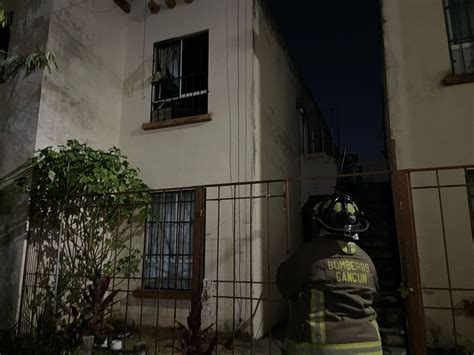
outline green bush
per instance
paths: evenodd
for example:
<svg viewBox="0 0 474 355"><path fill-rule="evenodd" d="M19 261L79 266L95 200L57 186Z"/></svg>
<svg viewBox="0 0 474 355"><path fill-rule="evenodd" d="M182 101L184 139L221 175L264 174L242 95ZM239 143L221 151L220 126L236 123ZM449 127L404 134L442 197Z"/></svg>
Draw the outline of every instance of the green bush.
<svg viewBox="0 0 474 355"><path fill-rule="evenodd" d="M131 167L126 159L116 147L106 151L96 150L75 140L69 140L66 145L46 148L37 152L32 160L32 175L30 181L18 181L21 189L29 194L31 208L29 234L29 244L38 260L37 265L38 286L35 296L29 299L26 305L31 315L29 321L34 329L39 330L38 324L46 319L50 322L49 333L60 340L57 345L68 351L80 345L83 335L94 335L100 343L111 330L108 320L111 316L110 311L122 281L138 272L141 261L142 251L134 247L131 239L142 234L150 200L148 186L139 178L138 170ZM110 280L121 279L114 285L115 291L109 291ZM48 335L43 334L42 339L48 339Z"/></svg>

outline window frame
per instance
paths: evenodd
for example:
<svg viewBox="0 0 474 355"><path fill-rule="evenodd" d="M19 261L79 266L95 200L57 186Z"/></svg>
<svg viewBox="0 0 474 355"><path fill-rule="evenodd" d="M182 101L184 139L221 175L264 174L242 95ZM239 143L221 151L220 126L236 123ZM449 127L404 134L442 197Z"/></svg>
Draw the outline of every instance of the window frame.
<svg viewBox="0 0 474 355"><path fill-rule="evenodd" d="M208 116L209 114L208 102L209 86L209 30L203 30L183 36L180 36L156 42L153 45L152 79L151 88L150 117L149 122L152 124L161 123L174 120L181 120L195 117L203 119L203 116ZM187 93L183 93L183 44L185 39L201 36L205 34L206 36L207 45L205 49L206 65L205 63L206 70L205 74L206 78L206 88L204 89ZM160 47L161 48L169 46L179 41L180 50L179 57L179 77L174 80L179 80L179 91L178 96L155 101L156 94L157 95L155 90L159 90L159 83L154 82L154 76L156 72L158 58L157 53ZM154 119L154 112L158 112L159 116L160 109L154 111L154 106L161 102L165 103L170 102L177 102L184 99L192 98L205 95L206 104L205 102L206 112L181 116L182 115L175 116L171 113L170 117L162 120L158 119L159 120ZM172 126L172 124L163 124L163 126ZM147 124L145 128L154 128Z"/></svg>
<svg viewBox="0 0 474 355"><path fill-rule="evenodd" d="M472 52L472 61L474 61L474 32L471 33L471 38L465 41L455 39L452 17L451 12L452 7L450 7L449 0L441 0L442 2L443 12L445 21L445 25L448 47L449 54L451 67L451 76L463 76L467 75L469 76L474 75L474 67L472 71L468 71L469 65L468 67L464 61L462 72L456 72L455 67L455 62L453 52L455 46L460 48L462 54L462 49L466 46L470 47ZM474 6L474 0L464 0L468 7L471 2ZM474 25L469 22L469 15L467 18L469 23L473 31L474 31ZM451 84L455 84L458 82L452 82L452 83L448 81L444 83L447 85ZM467 82L474 81L474 80L470 80ZM463 84L466 81L462 81Z"/></svg>
<svg viewBox="0 0 474 355"><path fill-rule="evenodd" d="M6 44L6 48L4 49L0 49L1 50L5 51L7 55L8 55L11 44L12 28L12 24L14 12L8 12L7 16L8 20L7 19L7 24L4 28L0 28L0 31L4 31L7 33L6 36L7 37ZM6 81L2 78L4 74L2 69L0 69L0 83L2 83Z"/></svg>
<svg viewBox="0 0 474 355"><path fill-rule="evenodd" d="M315 119L311 117L308 113L302 106L297 107L297 112L299 116L300 128L299 136L300 140L300 155L310 155L314 154L323 153L331 155L329 151L327 151L325 144L325 140L326 140L324 127L319 124L315 123ZM319 119L323 120L322 115Z"/></svg>
<svg viewBox="0 0 474 355"><path fill-rule="evenodd" d="M177 288L177 282L175 282L175 289L163 289L160 282L158 288L151 288L145 287L145 281L148 277L145 277L146 251L148 236L148 217L145 223L143 254L144 255L141 274L141 287L133 291L133 296L141 298L186 299L191 300L195 305L198 301L202 291L202 283L204 275L204 256L205 248L204 244L205 226L205 200L206 192L204 187L197 187L195 188L187 189L159 190L153 192L157 194L163 194L175 192L194 191L195 195L194 201L193 238L192 254L191 289L185 290Z"/></svg>

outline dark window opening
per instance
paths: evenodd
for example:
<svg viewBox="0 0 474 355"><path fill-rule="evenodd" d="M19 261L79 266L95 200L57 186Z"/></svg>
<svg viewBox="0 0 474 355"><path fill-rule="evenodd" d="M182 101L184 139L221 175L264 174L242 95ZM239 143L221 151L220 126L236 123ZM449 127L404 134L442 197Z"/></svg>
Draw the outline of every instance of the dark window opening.
<svg viewBox="0 0 474 355"><path fill-rule="evenodd" d="M11 32L11 25L13 14L14 13L9 13L7 16L7 23L5 27L0 27L0 51L7 52L8 52L10 40Z"/></svg>
<svg viewBox="0 0 474 355"><path fill-rule="evenodd" d="M451 58L453 74L474 73L474 0L444 0L444 5Z"/></svg>
<svg viewBox="0 0 474 355"><path fill-rule="evenodd" d="M143 278L144 282L143 287L147 289L155 289L185 291L192 291L193 269L193 254L195 195L195 190L187 190L183 191L165 192L154 194L147 223L147 235L145 243L145 254Z"/></svg>
<svg viewBox="0 0 474 355"><path fill-rule="evenodd" d="M304 109L298 107L298 111L300 118L300 153L304 155L305 154L310 154L323 152L331 155L335 154L333 149L332 154L330 149L333 144L331 135L326 132L319 124L315 124L315 120L312 121Z"/></svg>
<svg viewBox="0 0 474 355"><path fill-rule="evenodd" d="M7 55L9 47L11 34L11 24L13 16L13 13L9 13L7 16L7 23L5 27L0 27L0 59L4 59ZM0 82L4 81L3 80L3 68L4 67L0 68Z"/></svg>
<svg viewBox="0 0 474 355"><path fill-rule="evenodd" d="M151 122L198 115L208 113L208 31L177 39L169 40L155 44L154 49L152 95Z"/></svg>

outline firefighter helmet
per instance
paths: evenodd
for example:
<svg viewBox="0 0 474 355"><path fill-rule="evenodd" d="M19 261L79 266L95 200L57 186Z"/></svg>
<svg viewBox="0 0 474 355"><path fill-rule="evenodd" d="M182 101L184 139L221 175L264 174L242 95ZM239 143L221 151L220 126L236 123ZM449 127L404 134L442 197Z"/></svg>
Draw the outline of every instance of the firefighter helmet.
<svg viewBox="0 0 474 355"><path fill-rule="evenodd" d="M340 193L330 196L327 200L318 203L313 210L313 218L317 220L323 228L330 232L343 233L345 236L352 237L361 232L365 232L369 227L369 222L363 218L363 213L358 208L350 196Z"/></svg>

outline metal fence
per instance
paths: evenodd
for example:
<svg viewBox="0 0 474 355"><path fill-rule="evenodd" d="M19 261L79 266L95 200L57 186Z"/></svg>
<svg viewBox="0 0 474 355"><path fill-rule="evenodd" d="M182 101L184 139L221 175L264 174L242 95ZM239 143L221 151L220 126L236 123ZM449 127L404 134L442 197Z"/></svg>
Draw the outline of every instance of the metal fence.
<svg viewBox="0 0 474 355"><path fill-rule="evenodd" d="M102 272L111 275L104 298L114 293L113 303L105 305L111 328L101 336L108 340L121 340L123 347L131 350L138 345L147 347L149 354L180 353L179 348L184 336L178 322L189 328L187 317L195 310L200 315L190 320L199 323L198 329L210 328L207 344L216 336L216 353L278 354L282 345L289 309L276 288L275 277L278 265L299 247L308 231L302 223L317 200L333 192L336 185L343 191L354 195L372 224L371 232L361 238L362 246L373 258L381 280L380 300L377 305L383 341L386 346L404 347L404 305L397 290L400 282L399 260L389 178L390 172L349 174L290 180L272 180L185 187L101 196L86 196L70 206L31 205L19 321L20 331L25 334L35 332L45 312L57 311L64 325L74 322L74 314L69 310L78 302L72 295L76 289L82 296L91 290L91 278ZM99 240L120 241L124 248L107 252L110 245L96 251L104 261L93 270L86 270L79 258L82 251L79 240L87 244ZM301 201L308 198L308 203L303 206ZM139 264L134 257L139 253Z"/></svg>
<svg viewBox="0 0 474 355"><path fill-rule="evenodd" d="M275 287L274 277L278 264L286 258L289 249L291 224L296 225L297 213L291 214L289 208L288 180L213 185L185 188L156 190L147 193L149 203L138 202L133 193L122 194L120 199L112 195L105 197L95 196L82 199L84 205L62 206L60 213L47 204L40 206L33 204L30 215L19 324L20 331L25 334L32 333L44 320L44 314L53 310L66 325L74 321L73 307L79 308L73 296L75 290L84 297L92 288L90 278L94 279L94 270L107 272L111 277L104 297L114 293L113 303L104 304L111 328L103 336L109 339L120 339L125 348L146 344L149 353L174 353L182 340L182 334L175 322L185 323L190 312L202 306L200 316L201 328L211 327L211 333L217 337L216 353L278 353L283 333L276 330L285 313L285 305ZM84 258L84 244L91 248L91 255L104 260L92 270L85 270L80 258ZM109 250L107 245L92 246L99 239L122 243L123 248ZM136 269L131 265L137 249L143 257ZM46 210L49 217L43 219Z"/></svg>
<svg viewBox="0 0 474 355"><path fill-rule="evenodd" d="M409 170L413 205L413 215L420 262L420 269L428 347L435 349L455 349L459 351L467 350L472 351L472 345L474 322L472 307L474 300L473 249L474 243L473 236L474 166L464 166Z"/></svg>

